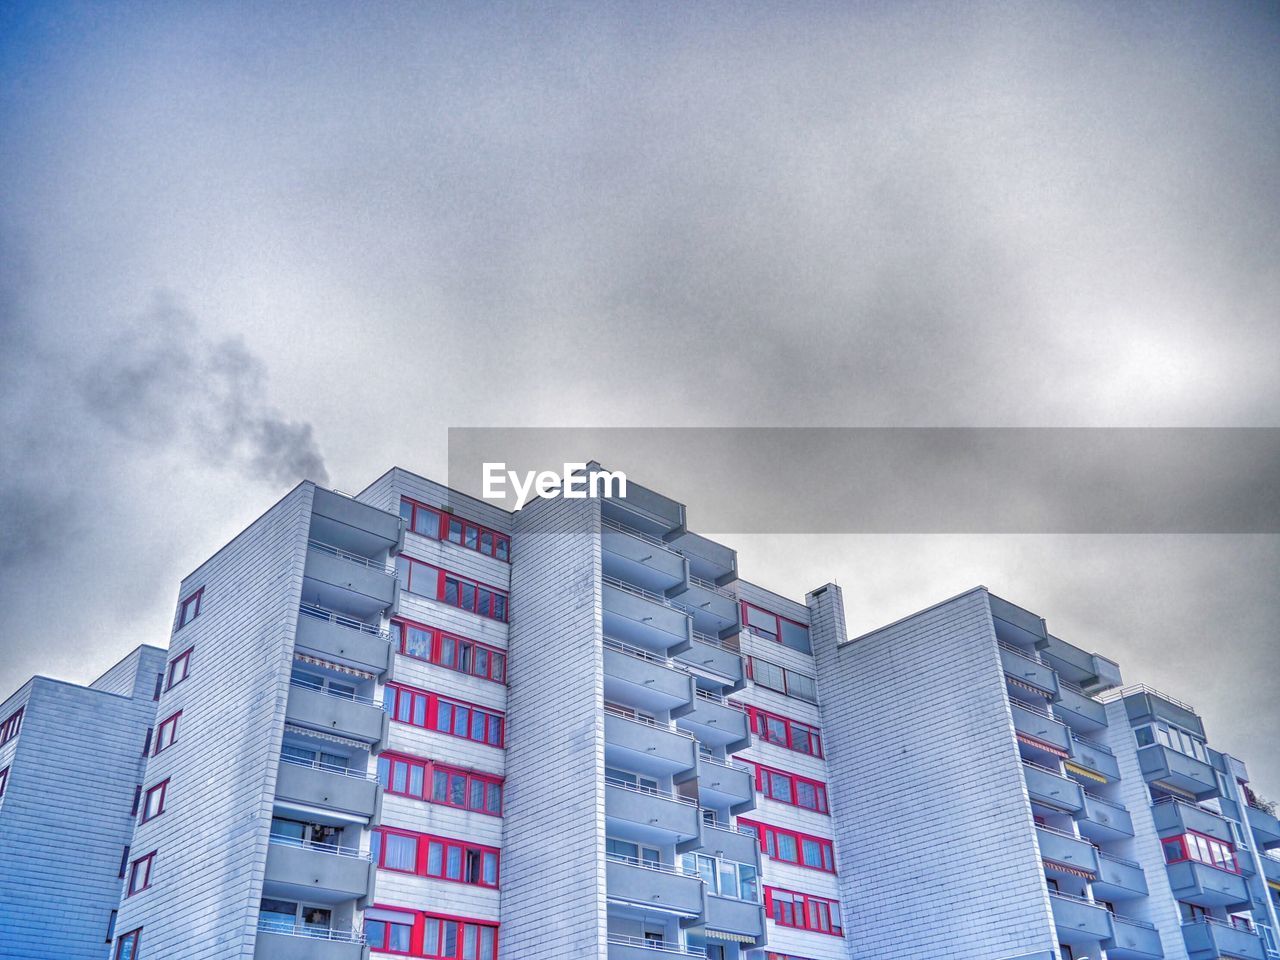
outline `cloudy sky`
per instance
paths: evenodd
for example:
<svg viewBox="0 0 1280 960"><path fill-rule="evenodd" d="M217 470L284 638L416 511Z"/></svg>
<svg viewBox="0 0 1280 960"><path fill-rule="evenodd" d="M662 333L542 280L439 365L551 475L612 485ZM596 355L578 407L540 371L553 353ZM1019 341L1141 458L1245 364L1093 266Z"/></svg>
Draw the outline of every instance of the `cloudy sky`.
<svg viewBox="0 0 1280 960"><path fill-rule="evenodd" d="M392 464L441 475L448 427L551 425L1279 426L1280 8L1275 4L361 4L37 4L0 7L0 691L36 672L86 681L138 642L165 643L179 579L303 475L356 490ZM1045 615L1059 636L1120 658L1127 672L1200 706L1216 745L1246 757L1262 790L1280 797L1276 668L1280 644L1280 538L1273 536L733 536L744 575L794 596L831 578L843 584L852 628L866 629L978 583ZM731 493L734 463L709 480Z"/></svg>

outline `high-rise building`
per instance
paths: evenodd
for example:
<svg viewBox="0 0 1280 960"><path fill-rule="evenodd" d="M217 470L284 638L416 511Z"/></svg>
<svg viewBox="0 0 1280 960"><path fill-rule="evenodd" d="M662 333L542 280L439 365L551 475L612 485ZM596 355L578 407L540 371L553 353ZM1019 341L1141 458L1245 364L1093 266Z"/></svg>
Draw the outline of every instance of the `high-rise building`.
<svg viewBox="0 0 1280 960"><path fill-rule="evenodd" d="M353 498L304 482L182 581L168 653L144 646L87 689L36 678L0 708L0 912L5 957L107 957L113 960L355 960L372 954L454 960L645 960L678 956L731 960L1152 960L1262 959L1275 953L1280 825L1249 788L1243 763L1209 748L1194 709L1144 687L1124 687L1114 662L1052 636L1041 618L979 588L850 641L839 586L827 583L796 602L739 579L736 552L689 529L684 505L629 480L625 497L536 499L514 513L395 468Z"/></svg>

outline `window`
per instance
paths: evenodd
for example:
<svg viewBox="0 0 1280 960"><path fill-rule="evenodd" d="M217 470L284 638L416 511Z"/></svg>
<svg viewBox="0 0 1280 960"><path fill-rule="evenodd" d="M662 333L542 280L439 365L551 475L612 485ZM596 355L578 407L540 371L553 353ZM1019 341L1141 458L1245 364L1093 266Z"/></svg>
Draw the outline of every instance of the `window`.
<svg viewBox="0 0 1280 960"><path fill-rule="evenodd" d="M151 883L153 862L156 855L156 850L133 861L129 868L126 896L131 896L150 887Z"/></svg>
<svg viewBox="0 0 1280 960"><path fill-rule="evenodd" d="M383 869L412 873L422 876L496 888L499 880L499 853L497 849L447 838L388 828L379 828L372 832L371 853L375 864Z"/></svg>
<svg viewBox="0 0 1280 960"><path fill-rule="evenodd" d="M19 708L16 712L11 715L2 723L0 723L0 746L8 742L17 736L20 730L23 714L23 708Z"/></svg>
<svg viewBox="0 0 1280 960"><path fill-rule="evenodd" d="M825 814L829 812L825 785L819 781L754 763L756 774L756 788L762 795L779 802Z"/></svg>
<svg viewBox="0 0 1280 960"><path fill-rule="evenodd" d="M0 770L0 798L3 798L6 789L9 770L7 766L6 768Z"/></svg>
<svg viewBox="0 0 1280 960"><path fill-rule="evenodd" d="M742 621L755 635L807 654L812 653L809 635L809 629L806 625L787 619L744 601L740 604Z"/></svg>
<svg viewBox="0 0 1280 960"><path fill-rule="evenodd" d="M126 875L129 859L130 847L127 845L122 848L122 855L118 875L120 879L123 879Z"/></svg>
<svg viewBox="0 0 1280 960"><path fill-rule="evenodd" d="M178 724L182 711L179 711L169 717L160 724L156 732L154 754L155 756L175 743Z"/></svg>
<svg viewBox="0 0 1280 960"><path fill-rule="evenodd" d="M786 669L774 663L754 657L747 657L748 676L758 685L813 704L818 703L816 682L813 677Z"/></svg>
<svg viewBox="0 0 1280 960"><path fill-rule="evenodd" d="M153 701L159 701L162 692L165 676L163 672L157 674L153 694Z"/></svg>
<svg viewBox="0 0 1280 960"><path fill-rule="evenodd" d="M145 800L143 805L142 822L148 822L161 814L164 810L168 784L170 780L166 779L146 791Z"/></svg>
<svg viewBox="0 0 1280 960"><path fill-rule="evenodd" d="M480 923L459 918L426 914L423 918L423 956L432 960L497 960L497 925Z"/></svg>
<svg viewBox="0 0 1280 960"><path fill-rule="evenodd" d="M366 939L371 949L390 953L409 954L411 948L412 924L376 919L366 919L364 925Z"/></svg>
<svg viewBox="0 0 1280 960"><path fill-rule="evenodd" d="M496 816L502 813L502 778L444 765L431 761L393 753L382 753L378 759L378 778L386 792Z"/></svg>
<svg viewBox="0 0 1280 960"><path fill-rule="evenodd" d="M463 673L500 683L506 683L506 653L500 649L449 633L440 629L406 621L395 621L393 627L400 637L400 652L405 655Z"/></svg>
<svg viewBox="0 0 1280 960"><path fill-rule="evenodd" d="M115 928L118 916L118 910L111 910L110 912L105 940L104 943L111 943L115 935Z"/></svg>
<svg viewBox="0 0 1280 960"><path fill-rule="evenodd" d="M403 588L408 592L438 600L467 611L489 618L505 622L508 617L508 596L506 592L478 581L472 580L401 554L397 559L397 575Z"/></svg>
<svg viewBox="0 0 1280 960"><path fill-rule="evenodd" d="M819 729L777 714L770 713L753 706L746 706L750 721L751 729L761 740L798 752L817 757L823 757L821 734Z"/></svg>
<svg viewBox="0 0 1280 960"><path fill-rule="evenodd" d="M839 903L835 901L771 887L765 887L766 914L779 925L839 936L843 933Z"/></svg>
<svg viewBox="0 0 1280 960"><path fill-rule="evenodd" d="M189 673L189 663L193 648L189 648L168 663L165 690L171 689L186 679Z"/></svg>
<svg viewBox="0 0 1280 960"><path fill-rule="evenodd" d="M707 886L708 892L719 896L759 903L758 876L756 868L752 865L712 857L696 853L683 854L682 871L686 875L702 877Z"/></svg>
<svg viewBox="0 0 1280 960"><path fill-rule="evenodd" d="M1182 835L1162 840L1162 847L1167 862L1171 863L1191 860L1234 873L1239 873L1234 850L1231 844L1194 832L1188 832Z"/></svg>
<svg viewBox="0 0 1280 960"><path fill-rule="evenodd" d="M504 741L504 717L499 712L392 682L385 687L384 708L395 721L502 748Z"/></svg>
<svg viewBox="0 0 1280 960"><path fill-rule="evenodd" d="M181 629L199 616L201 609L203 586L180 602L177 621L176 630Z"/></svg>
<svg viewBox="0 0 1280 960"><path fill-rule="evenodd" d="M402 497L400 513L413 532L438 540L445 540L477 551L503 561L510 561L510 541L507 535L439 509Z"/></svg>
<svg viewBox="0 0 1280 960"><path fill-rule="evenodd" d="M609 860L639 864L662 865L662 854L660 849L626 840L606 836L606 855Z"/></svg>
<svg viewBox="0 0 1280 960"><path fill-rule="evenodd" d="M144 757L150 753L153 735L153 728L149 726L146 731L142 753Z"/></svg>
<svg viewBox="0 0 1280 960"><path fill-rule="evenodd" d="M832 841L761 823L739 819L739 826L750 828L759 839L761 851L772 859L830 873L835 873L833 845Z"/></svg>
<svg viewBox="0 0 1280 960"><path fill-rule="evenodd" d="M113 960L138 960L141 929L140 928L122 935L117 941Z"/></svg>

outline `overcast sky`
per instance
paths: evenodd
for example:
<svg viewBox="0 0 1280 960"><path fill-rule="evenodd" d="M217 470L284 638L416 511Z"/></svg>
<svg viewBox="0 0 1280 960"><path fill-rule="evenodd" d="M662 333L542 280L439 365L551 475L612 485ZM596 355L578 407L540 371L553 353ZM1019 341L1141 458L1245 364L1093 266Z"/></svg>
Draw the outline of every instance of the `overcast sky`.
<svg viewBox="0 0 1280 960"><path fill-rule="evenodd" d="M34 4L0 9L0 697L36 672L85 682L139 642L166 643L179 579L304 475L356 490L392 464L440 476L450 425L1100 425L1279 426L1280 9L1274 4L440 4ZM794 597L830 578L843 584L852 629L867 629L979 583L1045 616L1060 637L1120 659L1128 680L1144 679L1200 707L1215 745L1246 758L1262 791L1280 797L1276 680L1280 642L1280 538L1272 536L738 537L743 575ZM734 472L760 465L728 464L707 480L732 495Z"/></svg>

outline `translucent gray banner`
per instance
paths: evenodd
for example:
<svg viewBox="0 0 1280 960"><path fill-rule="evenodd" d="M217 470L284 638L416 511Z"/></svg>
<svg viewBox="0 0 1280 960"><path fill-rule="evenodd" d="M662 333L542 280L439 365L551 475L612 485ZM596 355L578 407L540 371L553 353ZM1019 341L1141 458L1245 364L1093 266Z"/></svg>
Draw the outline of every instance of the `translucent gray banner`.
<svg viewBox="0 0 1280 960"><path fill-rule="evenodd" d="M531 471L562 472L565 463L595 461L640 486L685 504L691 530L753 533L1280 533L1280 428L450 428L448 484L475 497L484 496L485 464L500 464L522 476ZM507 483L507 498L485 498L510 510L517 503Z"/></svg>

